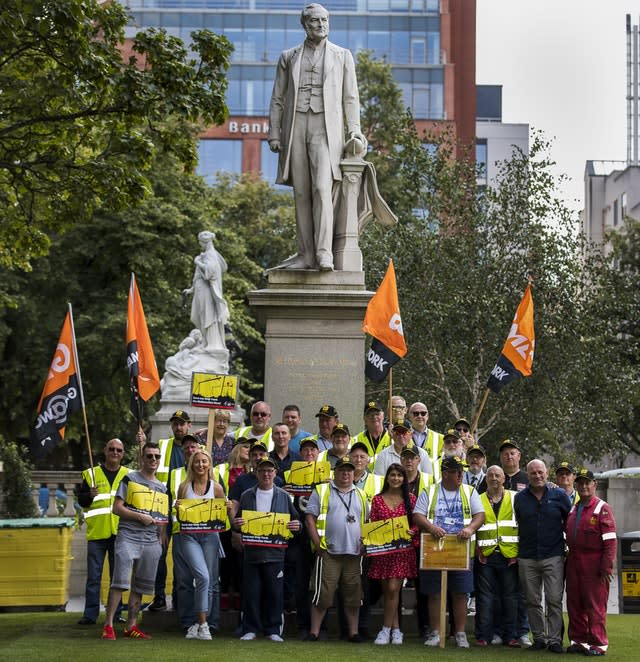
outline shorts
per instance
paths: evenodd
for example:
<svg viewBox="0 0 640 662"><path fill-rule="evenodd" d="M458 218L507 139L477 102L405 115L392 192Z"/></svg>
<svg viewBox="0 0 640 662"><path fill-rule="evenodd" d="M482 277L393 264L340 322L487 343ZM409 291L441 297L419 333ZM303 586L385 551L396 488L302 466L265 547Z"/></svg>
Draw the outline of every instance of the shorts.
<svg viewBox="0 0 640 662"><path fill-rule="evenodd" d="M472 560L470 570L451 570L447 571L447 590L454 593L471 593L474 589ZM441 593L441 570L427 570L425 571L420 571L420 592L427 595L433 595Z"/></svg>
<svg viewBox="0 0 640 662"><path fill-rule="evenodd" d="M115 558L111 587L120 590L131 590L136 593L153 595L158 562L162 552L162 547L160 541L146 542L136 542L119 537L116 537L114 554Z"/></svg>
<svg viewBox="0 0 640 662"><path fill-rule="evenodd" d="M322 610L327 609L332 606L336 588L340 587L344 600L344 607L359 608L362 602L361 557L353 555L333 555L329 554L324 557L317 557L312 578L312 604Z"/></svg>

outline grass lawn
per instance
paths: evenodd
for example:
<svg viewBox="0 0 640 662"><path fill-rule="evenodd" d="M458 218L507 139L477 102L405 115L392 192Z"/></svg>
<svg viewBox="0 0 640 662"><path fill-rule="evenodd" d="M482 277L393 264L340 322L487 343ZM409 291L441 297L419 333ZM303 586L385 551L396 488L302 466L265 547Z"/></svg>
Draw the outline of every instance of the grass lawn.
<svg viewBox="0 0 640 662"><path fill-rule="evenodd" d="M408 636L403 647L388 646L379 648L371 643L357 644L335 641L310 643L288 640L283 645L265 641L242 642L226 634L214 637L212 642L185 640L177 630L168 632L153 632L153 641L130 640L104 641L100 640L101 626L79 626L75 624L80 614L52 612L0 614L0 651L5 662L34 662L55 661L74 662L78 660L107 662L122 660L133 662L148 660L159 662L170 660L229 660L239 659L243 662L297 660L305 658L318 662L344 662L348 660L361 660L387 662L390 656L404 660L424 660L425 656L438 656L448 660L500 660L512 662L521 655L523 660L552 659L553 655L545 652L539 653L493 646L483 649L458 650L450 643L445 650L425 648L418 636ZM609 660L634 662L640 661L640 615L616 615L608 617L608 629L610 640ZM116 630L120 636L121 626Z"/></svg>

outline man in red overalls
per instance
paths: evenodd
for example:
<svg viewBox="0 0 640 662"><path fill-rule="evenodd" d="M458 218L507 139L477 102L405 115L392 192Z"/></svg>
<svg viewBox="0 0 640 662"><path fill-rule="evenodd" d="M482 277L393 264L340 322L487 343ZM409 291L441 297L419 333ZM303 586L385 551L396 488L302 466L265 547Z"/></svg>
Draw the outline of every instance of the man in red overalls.
<svg viewBox="0 0 640 662"><path fill-rule="evenodd" d="M567 652L597 656L604 655L608 647L606 627L606 614L610 583L614 576L614 565L616 553L616 528L614 516L609 505L595 495L597 485L592 472L583 468L577 473L575 484L580 500L571 510L566 523L566 538L569 549L566 567L566 586L569 621L568 633L570 642Z"/></svg>

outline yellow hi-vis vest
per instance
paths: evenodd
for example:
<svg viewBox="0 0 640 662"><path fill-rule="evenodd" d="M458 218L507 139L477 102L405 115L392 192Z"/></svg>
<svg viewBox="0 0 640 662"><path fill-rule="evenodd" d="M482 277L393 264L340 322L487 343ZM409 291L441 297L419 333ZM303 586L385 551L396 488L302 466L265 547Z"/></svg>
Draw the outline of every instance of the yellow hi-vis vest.
<svg viewBox="0 0 640 662"><path fill-rule="evenodd" d="M485 513L485 523L477 530L477 544L482 555L488 557L497 547L504 558L516 558L518 554L519 532L513 509L513 498L517 492L510 490L504 490L504 495L500 505L497 518L486 492L480 495Z"/></svg>
<svg viewBox="0 0 640 662"><path fill-rule="evenodd" d="M428 428L427 436L425 439L423 448L429 455L434 467L434 474L436 465L439 462L442 451L444 435ZM439 473L439 466L438 468L438 475Z"/></svg>
<svg viewBox="0 0 640 662"><path fill-rule="evenodd" d="M470 504L470 497L474 488L467 484L461 484L459 489L460 493L463 518L463 524L465 527L471 523L472 518ZM441 483L431 485L428 489L429 508L427 517L432 523L434 520L437 496ZM474 532L471 538L470 554L472 559L475 551L475 544L476 536Z"/></svg>
<svg viewBox="0 0 640 662"><path fill-rule="evenodd" d="M220 483L226 496L229 490L229 463L222 463L217 465L213 469L213 475L215 480Z"/></svg>
<svg viewBox="0 0 640 662"><path fill-rule="evenodd" d="M130 470L121 466L111 486L101 466L95 466L92 473L91 467L82 472L83 479L90 486L95 486L98 491L90 506L84 509L84 516L87 527L87 540L97 540L108 539L113 535L117 534L119 517L113 514L112 509L117 489L122 479Z"/></svg>
<svg viewBox="0 0 640 662"><path fill-rule="evenodd" d="M371 464L373 464L378 453L385 448L392 444L392 440L387 430L385 430L381 436L376 449L374 451L372 444L367 435L366 430L363 430L356 436L354 441L360 442L366 445L368 449L368 453L371 460Z"/></svg>
<svg viewBox="0 0 640 662"><path fill-rule="evenodd" d="M274 449L274 445L272 439L272 429L273 428L269 427L260 440L267 448L270 453ZM245 426L237 429L234 434L236 440L242 437L248 438L252 438L254 435L251 434L252 426Z"/></svg>
<svg viewBox="0 0 640 662"><path fill-rule="evenodd" d="M171 437L167 439L161 439L157 441L161 455L155 477L161 482L166 484L169 477L169 466L171 458L172 450L175 437Z"/></svg>
<svg viewBox="0 0 640 662"><path fill-rule="evenodd" d="M181 467L172 470L170 474L169 489L169 493L171 501L171 511L172 533L176 533L180 531L180 524L177 517L176 501L180 484L186 479L187 473L185 467Z"/></svg>
<svg viewBox="0 0 640 662"><path fill-rule="evenodd" d="M330 483L323 483L315 486L316 493L318 492L320 499L320 511L316 521L316 527L320 540L320 545L321 549L327 549L326 542L326 521L329 503L330 487ZM367 504L367 497L364 491L354 486L354 489L361 501L361 525L365 523Z"/></svg>
<svg viewBox="0 0 640 662"><path fill-rule="evenodd" d="M369 503L370 504L373 498L377 494L379 494L382 489L384 482L384 476L380 476L369 472L366 478L365 483L362 489L365 493L366 496Z"/></svg>
<svg viewBox="0 0 640 662"><path fill-rule="evenodd" d="M420 495L422 491L426 489L430 486L434 484L434 475L427 472L418 471L418 488L416 492L416 497Z"/></svg>

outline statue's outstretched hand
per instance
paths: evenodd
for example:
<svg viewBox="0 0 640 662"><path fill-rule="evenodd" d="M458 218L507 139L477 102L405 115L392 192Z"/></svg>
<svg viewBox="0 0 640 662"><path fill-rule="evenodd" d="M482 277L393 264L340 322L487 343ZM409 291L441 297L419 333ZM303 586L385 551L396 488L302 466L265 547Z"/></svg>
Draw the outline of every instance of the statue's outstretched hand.
<svg viewBox="0 0 640 662"><path fill-rule="evenodd" d="M269 141L269 147L271 151L275 153L279 153L281 150L281 145L280 141L276 139L273 139Z"/></svg>

